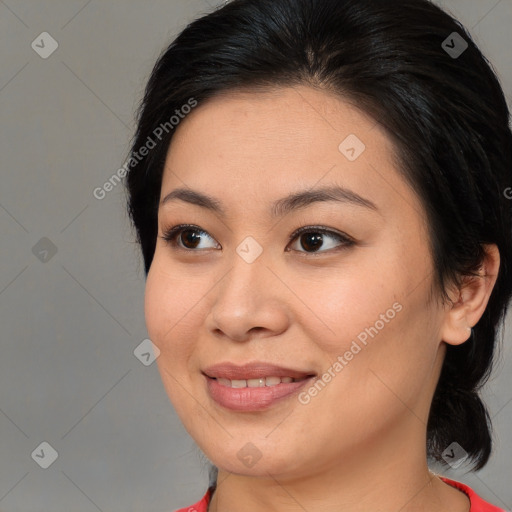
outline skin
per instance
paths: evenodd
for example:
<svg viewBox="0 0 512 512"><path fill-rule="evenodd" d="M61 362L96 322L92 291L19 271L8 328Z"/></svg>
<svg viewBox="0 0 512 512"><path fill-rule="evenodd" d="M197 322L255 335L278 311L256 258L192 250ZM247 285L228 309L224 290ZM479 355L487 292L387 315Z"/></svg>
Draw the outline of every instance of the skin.
<svg viewBox="0 0 512 512"><path fill-rule="evenodd" d="M339 96L304 86L256 92L240 92L220 95L194 109L178 127L171 144L164 169L161 198L177 187L187 187L216 197L227 212L226 218L178 199L161 206L158 213L159 235L146 286L145 311L148 334L161 353L157 360L164 387L185 428L219 470L218 486L209 508L210 512L258 511L435 511L468 512L470 504L466 495L443 482L427 468L425 446L427 417L447 345L464 343L485 309L500 265L497 247L488 245L481 278L469 280L462 289L450 289L453 305L429 300L433 266L427 243L426 217L418 198L397 171L392 143L380 125ZM261 412L236 412L221 407L209 397L201 369L226 360L239 364L259 360L323 374L366 328L373 325L396 301L403 307L306 406L294 398L282 400ZM287 194L330 184L342 185L375 203L378 212L348 203L331 202L315 203L275 220L269 215L271 203ZM301 226L324 226L352 237L356 244L333 250L343 244L328 234L316 254L302 235L290 242L288 236ZM178 250L161 238L166 229L182 223L195 224L205 231L198 248ZM350 134L355 134L367 147L355 161L349 161L337 147ZM249 235L264 249L260 256L249 265L235 249ZM236 454L250 441L262 456L251 468L244 465Z"/></svg>

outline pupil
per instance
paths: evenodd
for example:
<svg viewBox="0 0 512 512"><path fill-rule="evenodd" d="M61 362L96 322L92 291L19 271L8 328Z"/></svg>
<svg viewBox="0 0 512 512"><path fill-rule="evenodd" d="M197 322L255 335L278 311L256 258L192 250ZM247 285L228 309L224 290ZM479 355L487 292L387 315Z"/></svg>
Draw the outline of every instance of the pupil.
<svg viewBox="0 0 512 512"><path fill-rule="evenodd" d="M323 238L321 234L313 234L310 233L303 235L303 240L306 239L307 241L304 245L303 241L301 244L303 248L307 250L310 249L314 250L319 248L322 244L323 240ZM307 246L310 245L310 247Z"/></svg>
<svg viewBox="0 0 512 512"><path fill-rule="evenodd" d="M184 242L184 245L188 248L195 248L198 244L200 241L200 235L198 235L196 231L189 229L188 230L184 230L181 235L182 242ZM191 247L187 245L187 243L191 243Z"/></svg>

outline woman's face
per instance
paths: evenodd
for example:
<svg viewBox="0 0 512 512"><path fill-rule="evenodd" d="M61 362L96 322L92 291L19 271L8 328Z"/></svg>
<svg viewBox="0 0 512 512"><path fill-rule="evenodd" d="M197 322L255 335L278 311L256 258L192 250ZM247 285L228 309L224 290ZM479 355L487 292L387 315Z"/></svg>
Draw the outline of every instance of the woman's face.
<svg viewBox="0 0 512 512"><path fill-rule="evenodd" d="M213 197L223 214L186 197L169 199L159 207L157 247L147 279L145 310L148 333L160 352L157 362L166 391L185 427L211 461L226 471L249 475L279 475L283 478L308 474L349 462L352 471L358 463L378 462L424 458L425 426L443 355L442 326L445 313L436 301L428 302L433 273L424 214L417 197L396 170L391 142L379 125L346 102L334 96L306 87L293 87L261 93L239 93L220 96L196 108L178 126L166 160L160 200L178 188ZM232 390L229 382L210 379L208 367L222 363L241 366L247 363L270 364L316 376L298 384L258 379L251 381L251 392L238 374ZM196 226L174 236L174 244L163 239L165 232L182 223ZM279 371L264 369L247 377L273 377ZM284 202L286 196L308 192L306 199ZM320 194L330 187L339 187L346 192L331 192L330 197ZM311 227L308 231L289 239L298 228Z"/></svg>

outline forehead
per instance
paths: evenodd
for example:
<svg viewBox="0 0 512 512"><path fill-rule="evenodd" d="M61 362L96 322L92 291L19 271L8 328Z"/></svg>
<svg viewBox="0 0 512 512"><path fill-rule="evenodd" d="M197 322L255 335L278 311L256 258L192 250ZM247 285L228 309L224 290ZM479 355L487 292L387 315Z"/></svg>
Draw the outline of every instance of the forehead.
<svg viewBox="0 0 512 512"><path fill-rule="evenodd" d="M177 127L167 155L162 184L161 198L175 187L188 187L206 192L214 197L225 198L227 204L245 202L245 206L276 200L293 191L335 184L349 188L384 206L389 203L397 204L397 197L408 197L410 202L416 202L412 192L396 169L395 150L391 141L380 125L350 102L330 93L303 86L299 87L276 88L258 92L240 91L220 94L195 108Z"/></svg>
<svg viewBox="0 0 512 512"><path fill-rule="evenodd" d="M299 159L321 153L332 160L340 156L338 146L348 134L353 134L373 145L389 145L386 135L380 131L376 122L350 102L331 93L303 86L275 88L264 91L245 91L223 92L196 107L180 124L174 135L171 147L186 144L190 147L179 149L195 153L199 149L213 156L225 152L229 153L244 152L248 156L269 159L284 156L289 159L292 153Z"/></svg>

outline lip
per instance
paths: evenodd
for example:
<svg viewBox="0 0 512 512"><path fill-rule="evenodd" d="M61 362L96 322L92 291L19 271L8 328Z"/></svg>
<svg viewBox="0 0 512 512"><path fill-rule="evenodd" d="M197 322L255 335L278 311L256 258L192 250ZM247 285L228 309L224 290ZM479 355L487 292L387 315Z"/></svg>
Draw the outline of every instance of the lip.
<svg viewBox="0 0 512 512"><path fill-rule="evenodd" d="M253 362L240 365L236 365L230 362L224 362L205 368L202 372L206 382L206 387L210 397L219 405L228 409L240 412L261 411L285 399L290 398L298 393L300 389L311 383L316 376L315 372L283 367L269 363L261 362ZM295 379L304 379L299 381L279 384L273 386L236 388L227 387L219 383L216 379L221 378L232 380L243 380L271 377L291 377Z"/></svg>
<svg viewBox="0 0 512 512"><path fill-rule="evenodd" d="M297 379L317 375L312 371L306 371L284 367L264 362L253 362L240 365L236 365L230 362L224 362L207 367L203 370L203 374L211 378L223 378L231 380L251 379L275 376L278 377L291 377Z"/></svg>
<svg viewBox="0 0 512 512"><path fill-rule="evenodd" d="M239 412L244 412L261 411L281 402L287 398L289 399L299 393L300 390L312 382L315 377L311 376L300 381L285 383L281 383L273 386L257 387L233 388L222 385L214 378L203 375L206 382L206 387L209 395L216 403L224 408Z"/></svg>

